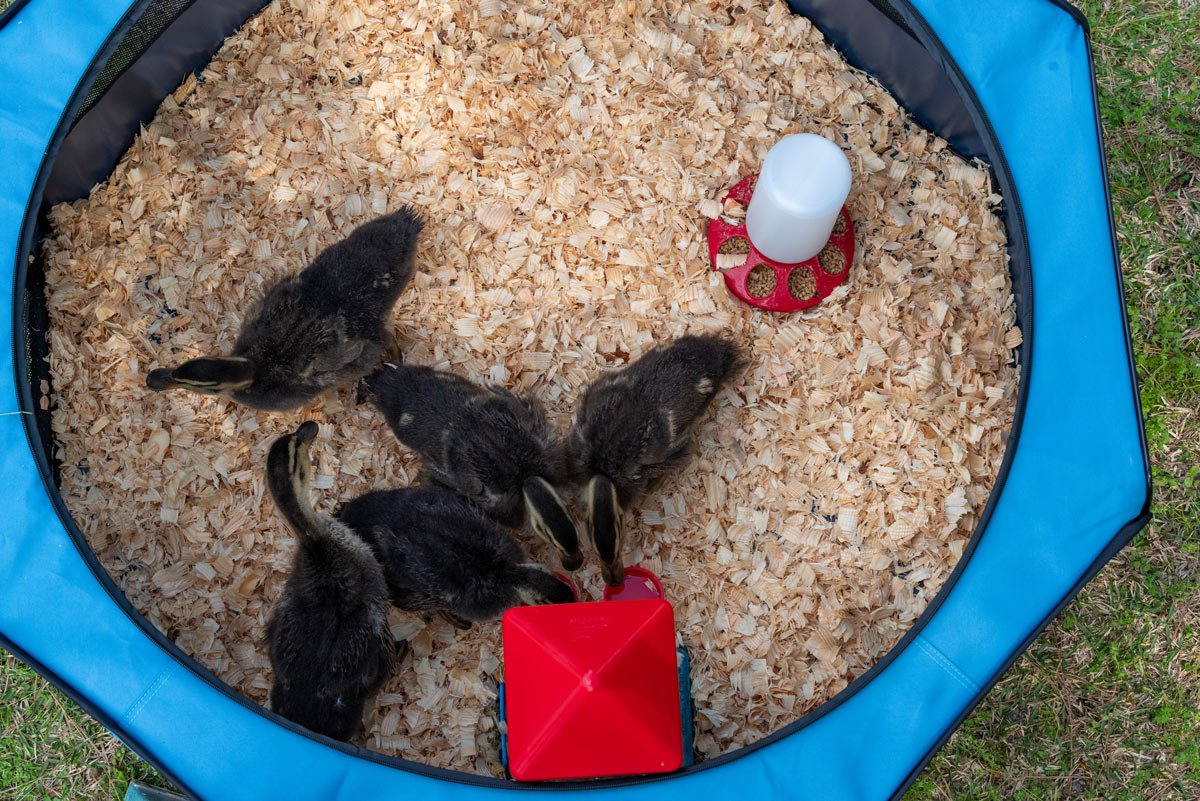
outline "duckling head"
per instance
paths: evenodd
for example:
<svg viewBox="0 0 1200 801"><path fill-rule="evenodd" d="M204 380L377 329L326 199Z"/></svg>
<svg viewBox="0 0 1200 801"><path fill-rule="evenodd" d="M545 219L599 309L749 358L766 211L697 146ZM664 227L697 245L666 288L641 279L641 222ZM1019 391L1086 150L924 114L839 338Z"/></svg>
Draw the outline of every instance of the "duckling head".
<svg viewBox="0 0 1200 801"><path fill-rule="evenodd" d="M246 388L255 382L258 371L257 365L252 361L242 357L223 356L192 359L176 367L155 369L147 377L147 386L156 392L173 389L184 389L203 394L214 395Z"/></svg>
<svg viewBox="0 0 1200 801"><path fill-rule="evenodd" d="M583 556L579 546L577 527L561 497L549 482L539 477L532 477L523 482L523 495L529 516L530 524L534 531L558 551L563 568L568 571L578 570L583 565Z"/></svg>
<svg viewBox="0 0 1200 801"><path fill-rule="evenodd" d="M512 574L512 579L516 587L518 596L523 603L530 605L557 604L572 603L576 601L574 588L564 580L556 576L544 567L536 564L523 564L515 567Z"/></svg>
<svg viewBox="0 0 1200 801"><path fill-rule="evenodd" d="M616 487L606 476L596 475L588 483L586 493L589 537L600 558L602 575L607 585L620 588L624 582L624 571L621 555L623 544L623 517Z"/></svg>
<svg viewBox="0 0 1200 801"><path fill-rule="evenodd" d="M297 506L303 504L307 497L312 467L309 449L319 430L318 424L313 421L306 421L293 432L277 439L272 445L268 455L266 476L268 488L286 517Z"/></svg>

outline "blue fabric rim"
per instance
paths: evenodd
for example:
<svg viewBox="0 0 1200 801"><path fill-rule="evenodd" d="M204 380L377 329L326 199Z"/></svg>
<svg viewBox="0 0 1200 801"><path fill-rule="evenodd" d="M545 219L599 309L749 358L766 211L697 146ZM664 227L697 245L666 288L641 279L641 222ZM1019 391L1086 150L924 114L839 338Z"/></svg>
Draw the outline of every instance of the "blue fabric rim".
<svg viewBox="0 0 1200 801"><path fill-rule="evenodd" d="M879 663L853 683L844 691L816 710L790 726L775 733L771 737L740 750L716 759L707 761L697 766L694 770L701 770L719 765L748 753L760 747L790 734L810 724L835 708L850 697L886 667L907 645L920 631L936 611L943 599L948 596L954 585L956 579L968 562L976 544L986 528L986 519L981 519L980 525L972 536L971 544L950 578L926 611L909 632ZM48 485L47 489L61 518L66 515L62 521L89 567L95 573L114 600L133 621L173 658L202 679L227 694L232 693L229 688L184 654L173 644L165 641L164 637L130 607L124 597L99 566L89 548L80 540L78 530L62 505L61 498L57 497L57 492ZM14 288L18 294L23 292L25 282L24 257L30 252L33 236L33 215L31 210L40 194L40 189L47 172L47 167L53 163L57 143L61 142L63 122L60 122L59 130L39 172L39 185L32 196L21 237L16 284ZM363 756L405 770L409 770L454 781L473 778L462 774L434 769L412 763L385 757L338 743L331 744L350 755ZM1124 544L1146 521L1148 513L1145 509L1140 516L1125 526L1112 541L1109 547L1097 560L1092 571L1076 587L1075 592L1086 583L1087 579ZM98 62L102 64L101 56L106 54L119 39L118 32L126 28L130 21L137 16L135 12L149 0L143 0L131 7L124 20L95 59L87 74L93 74ZM15 365L18 375L17 386L21 387L21 400L22 409L27 411L33 406L30 388L21 371L24 359L16 358ZM294 730L302 731L272 714L243 698L244 705ZM81 699L43 667L35 665L43 675L62 688L78 701L82 703ZM23 325L19 325L24 321L23 304L19 302L13 307L17 310L14 330L19 336L23 331ZM44 471L46 467L45 453L33 444L38 440L34 435L30 440L31 447L40 466ZM72 117L71 113L81 101L84 93L78 89L62 119L68 120ZM1010 461L1010 455L1018 433L1019 420L1014 425L1014 435L1010 440L1005 460L1006 466ZM1038 632L1034 633L1013 655L1008 664L1015 660ZM1070 595L1042 624L1043 628L1069 600ZM1138 415L1139 429L1143 451L1146 443L1140 415ZM915 11L908 3L903 3L904 8L914 19L918 19ZM1028 357L1022 362L1023 379L1027 377ZM1126 342L1128 351L1128 321L1122 309L1126 335ZM606 783L610 786L618 786L635 782L618 781ZM495 780L494 785L511 788L515 785ZM986 694L986 688L973 700L972 707ZM943 50L942 57L949 65L954 63ZM125 737L121 738L137 751L141 750L133 743ZM580 786L591 788L601 786L596 783L587 783ZM5 639L0 639L11 650L18 651ZM1149 478L1147 474L1147 510L1149 503ZM494 782L482 782L471 781L467 783L492 785ZM921 766L917 767L908 783L915 777ZM27 436L30 434L28 417L26 419ZM569 789L561 784L552 789ZM993 144L999 153L999 148L992 135ZM998 481L995 489L1002 489L1002 483ZM946 733L946 738L954 730L952 726ZM170 771L163 770L164 774L170 778ZM992 507L993 500L989 499L988 509ZM19 347L16 354L19 358L22 352ZM329 742L322 738L313 738L323 742ZM997 498L999 494L994 490L992 495ZM969 708L964 711L963 718L969 712ZM928 754L930 759L936 748ZM669 776L657 780L670 780ZM1056 5L1067 5L1056 1ZM163 766L155 764L161 771ZM1002 674L1003 670L997 674L997 678ZM1121 276L1118 269L1118 282ZM240 694L232 694L240 698ZM1026 348L1026 354L1031 349ZM80 88L84 87L81 81ZM1136 380L1134 386L1136 393Z"/></svg>

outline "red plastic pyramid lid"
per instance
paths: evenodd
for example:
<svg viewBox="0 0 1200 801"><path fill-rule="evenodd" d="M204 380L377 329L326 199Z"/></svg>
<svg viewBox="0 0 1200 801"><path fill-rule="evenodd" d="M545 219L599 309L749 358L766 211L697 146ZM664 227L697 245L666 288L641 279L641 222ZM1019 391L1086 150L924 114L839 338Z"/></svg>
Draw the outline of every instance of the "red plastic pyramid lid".
<svg viewBox="0 0 1200 801"><path fill-rule="evenodd" d="M586 603L511 608L503 617L506 714L509 768L514 778L524 781L571 779L670 772L682 766L683 750L673 614L670 605L661 598L614 603Z"/></svg>

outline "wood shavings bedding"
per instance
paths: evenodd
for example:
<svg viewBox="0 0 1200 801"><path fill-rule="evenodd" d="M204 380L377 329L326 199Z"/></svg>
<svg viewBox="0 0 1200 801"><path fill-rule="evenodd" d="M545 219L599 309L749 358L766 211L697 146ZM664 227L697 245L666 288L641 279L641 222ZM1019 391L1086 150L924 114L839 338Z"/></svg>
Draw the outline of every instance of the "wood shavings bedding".
<svg viewBox="0 0 1200 801"><path fill-rule="evenodd" d="M419 465L347 390L291 417L260 415L217 399L144 389L148 369L230 347L247 307L270 279L295 270L359 223L411 201L430 219L415 281L398 304L394 322L410 359L539 394L563 430L582 387L596 375L686 331L728 332L746 344L753 367L718 400L696 436L696 458L630 514L627 559L661 575L692 658L699 752L710 757L756 740L820 705L881 657L919 616L958 560L993 485L1012 418L1018 375L1012 350L1018 343L1003 232L988 175L915 126L879 84L848 67L811 24L777 3L611 2L279 0L232 37L199 79L190 78L168 99L111 176L88 200L55 208L46 245L56 432L65 500L100 558L140 612L227 683L264 703L270 679L262 632L295 544L265 493L261 469L271 440L307 417L324 423L314 450L320 510L371 489L410 484ZM810 314L774 317L734 302L706 263L703 232L727 186L755 169L780 135L817 132L841 144L851 158L858 253L848 284ZM498 622L465 633L396 612L394 634L413 639L414 655L387 685L359 741L373 749L445 767L498 775L495 694L501 670ZM595 560L578 578L591 599L602 592ZM554 565L549 550L524 535L533 556Z"/></svg>

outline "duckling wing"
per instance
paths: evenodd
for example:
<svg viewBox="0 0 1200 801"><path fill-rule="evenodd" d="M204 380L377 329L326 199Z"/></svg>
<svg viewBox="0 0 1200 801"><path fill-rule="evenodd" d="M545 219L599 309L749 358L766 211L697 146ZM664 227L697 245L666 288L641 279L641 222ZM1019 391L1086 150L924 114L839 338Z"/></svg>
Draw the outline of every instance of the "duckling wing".
<svg viewBox="0 0 1200 801"><path fill-rule="evenodd" d="M418 503L413 510L421 519L392 536L387 568L393 602L399 607L413 611L447 610L469 620L482 620L500 613L513 591L504 581L510 567L520 561L520 550L500 527L483 517L462 500L442 490L421 492L423 496L443 496L454 503Z"/></svg>
<svg viewBox="0 0 1200 801"><path fill-rule="evenodd" d="M662 409L646 414L631 414L625 425L609 429L608 436L587 443L587 472L603 474L613 481L618 490L621 502L626 503L633 497L641 494L656 480L675 467L687 456L687 439L679 439L669 410Z"/></svg>
<svg viewBox="0 0 1200 801"><path fill-rule="evenodd" d="M506 525L519 525L523 519L522 482L535 474L553 480L562 472L561 450L536 400L522 398L501 387L478 385L454 374L422 366L387 366L373 373L363 385L373 404L384 414L398 439L423 457L426 481L460 493Z"/></svg>
<svg viewBox="0 0 1200 801"><path fill-rule="evenodd" d="M442 441L439 456L426 459L425 466L426 475L430 483L457 492L467 498L477 502L483 499L485 492L485 485L480 474L484 466L479 464L479 459L473 448L471 439L458 436L457 426L451 425L442 430Z"/></svg>
<svg viewBox="0 0 1200 801"><path fill-rule="evenodd" d="M421 456L424 463L424 481L453 490L473 499L484 496L485 484L482 477L488 472L489 464L485 447L481 453L477 440L486 434L475 431L480 425L473 408L480 397L487 397L490 393L453 374L422 366L386 366L375 372L365 381L365 388L372 402L384 415L398 440Z"/></svg>
<svg viewBox="0 0 1200 801"><path fill-rule="evenodd" d="M420 493L419 499L422 518L433 531L419 542L421 557L447 609L466 620L479 621L496 617L515 601L514 569L525 560L523 552L506 530L459 497L445 491Z"/></svg>
<svg viewBox="0 0 1200 801"><path fill-rule="evenodd" d="M359 226L345 238L322 251L302 274L315 301L325 299L345 312L352 335L375 338L380 336L385 317L411 279L415 269L415 253L424 223L419 214L408 206L396 212L377 218Z"/></svg>
<svg viewBox="0 0 1200 801"><path fill-rule="evenodd" d="M512 448L520 446L520 437L516 436L512 418L502 413L485 399L477 399L463 407L461 419L444 431L442 458L434 470L443 485L458 492L492 516L508 525L518 525L521 521L519 463L514 462Z"/></svg>
<svg viewBox="0 0 1200 801"><path fill-rule="evenodd" d="M385 606L378 615L373 612L346 622L331 651L327 670L334 682L359 688L361 692L369 693L378 688L391 672L395 657L395 647L387 623ZM386 604L386 596L379 599Z"/></svg>
<svg viewBox="0 0 1200 801"><path fill-rule="evenodd" d="M418 453L429 467L445 467L444 455L447 432L461 417L461 410L472 395L472 384L455 375L423 366L385 365L364 380L364 388L373 405L383 414L396 437L401 443Z"/></svg>
<svg viewBox="0 0 1200 801"><path fill-rule="evenodd" d="M499 522L512 528L524 523L525 511L522 487L526 479L537 476L556 483L563 477L562 449L557 436L547 424L539 404L534 400L517 396L500 387L491 387L472 397L463 410L462 421L447 433L444 466L457 477L456 488Z"/></svg>
<svg viewBox="0 0 1200 801"><path fill-rule="evenodd" d="M369 356L378 357L382 350L378 344L359 338L351 338L347 333L347 325L345 319L339 316L333 319L328 335L323 342L318 343L312 359L310 373L337 373L349 368L359 369L369 351Z"/></svg>
<svg viewBox="0 0 1200 801"><path fill-rule="evenodd" d="M413 612L434 611L443 608L445 600L437 590L438 584L437 577L429 573L424 556L409 535L397 533L391 525L373 526L371 535L378 544L377 550L386 578L391 602L398 608Z"/></svg>
<svg viewBox="0 0 1200 801"><path fill-rule="evenodd" d="M548 422L544 407L536 397L531 395L518 395L501 386L492 384L489 389L506 405L518 431L520 439L524 444L522 451L526 454L522 480L530 475L539 475L555 484L565 478L565 467L562 439Z"/></svg>
<svg viewBox="0 0 1200 801"><path fill-rule="evenodd" d="M640 494L662 477L680 465L690 453L686 436L688 429L679 432L674 415L670 409L661 409L647 421L641 431L640 451L627 467L625 475L621 476L633 491Z"/></svg>
<svg viewBox="0 0 1200 801"><path fill-rule="evenodd" d="M597 473L605 475L617 486L624 502L680 463L687 455L687 435L698 416L707 406L718 384L674 358L668 348L651 352L626 369L600 377L585 392L567 443L568 461L578 481Z"/></svg>
<svg viewBox="0 0 1200 801"><path fill-rule="evenodd" d="M479 510L460 496L442 489L408 489L369 493L346 504L341 513L342 520L356 531L368 531L384 569L394 605L414 611L446 610L469 620L482 620L498 615L512 600L515 591L510 581L513 567L525 561L522 551L504 528L480 514Z"/></svg>
<svg viewBox="0 0 1200 801"><path fill-rule="evenodd" d="M649 404L671 411L673 425L679 434L686 432L703 413L724 384L741 363L742 357L732 341L713 336L685 336L665 346L652 350L626 369L635 391L646 399Z"/></svg>
<svg viewBox="0 0 1200 801"><path fill-rule="evenodd" d="M325 300L313 301L300 277L290 275L273 285L244 324L233 350L233 355L250 359L258 366L258 373L252 385L234 392L234 399L264 409L289 409L301 405L323 390L346 383L363 374L382 354L382 344L348 334L349 326L336 308L328 306Z"/></svg>
<svg viewBox="0 0 1200 801"><path fill-rule="evenodd" d="M647 404L634 383L621 371L600 377L585 391L567 440L567 458L575 479L583 481L596 473L606 475L621 488L623 476L641 461L647 426L653 418L653 408Z"/></svg>
<svg viewBox="0 0 1200 801"><path fill-rule="evenodd" d="M480 403L483 422L493 425L499 440L496 445L501 448L511 466L514 481L519 483L533 474L554 482L563 479L564 469L561 438L548 422L544 408L539 400L531 395L518 395L499 385L490 385L491 401Z"/></svg>
<svg viewBox="0 0 1200 801"><path fill-rule="evenodd" d="M284 347L287 339L294 331L294 326L301 317L304 306L303 293L303 283L298 275L284 277L268 287L262 298L255 303L246 317L233 350L233 355L249 357L261 361L263 355Z"/></svg>

